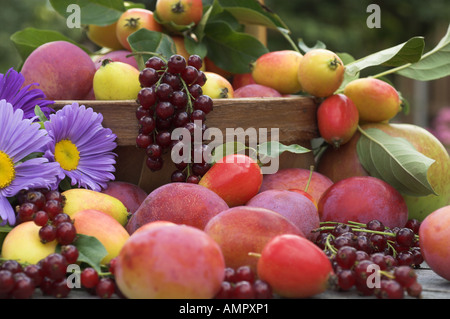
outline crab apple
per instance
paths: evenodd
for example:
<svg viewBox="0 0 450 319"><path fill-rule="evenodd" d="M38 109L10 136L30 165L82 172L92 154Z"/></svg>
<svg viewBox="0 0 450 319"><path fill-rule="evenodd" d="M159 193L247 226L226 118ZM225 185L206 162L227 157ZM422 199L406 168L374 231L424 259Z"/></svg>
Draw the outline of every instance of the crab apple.
<svg viewBox="0 0 450 319"><path fill-rule="evenodd" d="M343 63L337 54L329 50L323 49L314 49L306 52L299 64L298 73L298 81L299 81L303 91L314 96L323 98L332 95L341 85L343 81L345 68Z"/></svg>
<svg viewBox="0 0 450 319"><path fill-rule="evenodd" d="M328 287L329 278L333 273L331 262L325 253L316 245L311 241L298 235L288 234L283 234L273 238L265 245L257 264L257 273L259 278L268 283L274 292L282 297L291 298L308 298L324 292Z"/></svg>
<svg viewBox="0 0 450 319"><path fill-rule="evenodd" d="M119 41L116 35L116 30L117 20L116 22L106 26L94 25L92 24L87 26L87 37L94 43L101 47L105 47L114 50L119 50L124 49L122 45Z"/></svg>
<svg viewBox="0 0 450 319"><path fill-rule="evenodd" d="M129 51L132 51L127 39L129 35L140 29L144 28L153 31L162 32L163 28L160 24L155 21L153 12L149 10L140 8L132 8L127 10L121 15L117 21L116 30L116 35L119 41L123 47Z"/></svg>
<svg viewBox="0 0 450 319"><path fill-rule="evenodd" d="M321 136L325 141L333 146L333 147L338 148L349 141L356 131L358 126L359 118L358 110L350 98L342 94L335 94L328 97L320 104L317 110L317 119L319 132Z"/></svg>
<svg viewBox="0 0 450 319"><path fill-rule="evenodd" d="M35 83L39 83L38 88L42 90L45 94L47 99L52 100L81 100L89 93L92 88L93 77L96 71L95 65L91 58L87 53L77 46L69 42L63 41L55 41L43 44L34 50L27 58L23 64L21 72L25 79L23 86L31 84L33 88Z"/></svg>
<svg viewBox="0 0 450 319"><path fill-rule="evenodd" d="M122 202L127 209L129 214L133 214L139 207L148 195L147 192L137 185L129 182L119 181L109 181L104 189L101 190L102 193L109 195L116 198Z"/></svg>
<svg viewBox="0 0 450 319"><path fill-rule="evenodd" d="M298 192L286 190L268 190L258 194L247 202L246 206L253 207L259 207L269 209L278 213L284 216L300 229L308 239L313 239L316 237L316 233L311 232L315 229L320 227L320 220L317 208L311 200L311 199Z"/></svg>
<svg viewBox="0 0 450 319"><path fill-rule="evenodd" d="M256 161L247 155L241 154L230 154L215 163L201 179L199 185L208 188L218 195L227 203L229 207L243 205L254 196L257 194L262 184L263 176L261 169Z"/></svg>
<svg viewBox="0 0 450 319"><path fill-rule="evenodd" d="M195 26L200 21L203 15L203 4L201 0L156 0L155 12L159 20L164 24L172 22L177 25L189 25L193 23Z"/></svg>
<svg viewBox="0 0 450 319"><path fill-rule="evenodd" d="M402 195L408 207L409 215L409 219L417 219L421 221L429 214L439 208L450 204L450 161L448 152L441 142L431 133L427 130L421 127L412 124L398 123L368 123L360 125L362 129L374 128L379 129L391 136L404 138L411 143L414 148L419 152L435 161L429 168L427 172L427 179L437 195L433 194L425 196L420 196ZM361 135L357 131L350 141L338 149L328 148L321 156L318 163L317 171L327 176L334 182L353 176L366 176L370 174L361 166L356 148L357 143Z"/></svg>
<svg viewBox="0 0 450 319"><path fill-rule="evenodd" d="M125 50L117 50L115 51L111 51L94 59L94 61L97 71L102 65L102 61L106 59L110 59L112 61L121 62L129 64L137 69L139 69L136 59L132 56L129 56L132 52Z"/></svg>
<svg viewBox="0 0 450 319"><path fill-rule="evenodd" d="M384 81L373 78L360 78L348 83L344 89L344 94L350 98L354 103L358 110L361 123L362 122L381 122L391 120L401 109L401 99L396 89L391 85Z"/></svg>
<svg viewBox="0 0 450 319"><path fill-rule="evenodd" d="M252 69L251 73L255 83L267 86L272 88L283 94L291 94L299 92L301 89L301 85L298 80L298 73L300 62L303 58L302 54L293 50L282 50L280 51L274 51L266 53L259 57L252 65Z"/></svg>
<svg viewBox="0 0 450 319"><path fill-rule="evenodd" d="M319 214L321 221L333 221L346 223L350 221L365 223L375 219L380 221L386 226L390 228L399 227L403 227L408 219L408 208L401 194L389 184L380 179L369 176L362 176L360 177L350 177L333 184L330 188L327 189L320 199L318 205Z"/></svg>
<svg viewBox="0 0 450 319"><path fill-rule="evenodd" d="M304 236L303 232L289 220L280 214L271 210L259 207L237 206L223 211L210 219L203 230L218 243L224 255L226 266L236 269L241 266L248 266L254 271L256 271L257 259L248 253L260 253L269 240L278 235L288 233L300 236Z"/></svg>
<svg viewBox="0 0 450 319"><path fill-rule="evenodd" d="M450 281L450 249L447 244L450 240L450 206L445 206L436 210L430 214L422 221L419 229L420 247L424 259L431 269L440 276Z"/></svg>
<svg viewBox="0 0 450 319"><path fill-rule="evenodd" d="M203 231L188 225L167 226L147 228L131 236L121 250L117 259L114 272L117 285L123 295L130 299L206 299L213 298L219 291L225 275L225 264L223 255L218 244Z"/></svg>
<svg viewBox="0 0 450 319"><path fill-rule="evenodd" d="M230 82L226 78L219 74L214 72L206 71L202 73L206 76L206 83L202 86L202 90L203 94L208 96L213 99L226 98L234 98L234 90Z"/></svg>

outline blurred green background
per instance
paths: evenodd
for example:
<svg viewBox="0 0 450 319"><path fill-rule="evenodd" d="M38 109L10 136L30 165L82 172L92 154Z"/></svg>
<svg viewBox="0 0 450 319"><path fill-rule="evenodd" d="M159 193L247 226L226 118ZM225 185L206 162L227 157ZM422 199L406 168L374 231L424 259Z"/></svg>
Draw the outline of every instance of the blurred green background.
<svg viewBox="0 0 450 319"><path fill-rule="evenodd" d="M273 0L265 0L264 4L284 21L290 30L292 39L296 42L301 38L305 44L312 47L319 40L326 44L327 48L336 52L346 52L357 58L361 58L371 53L402 43L415 36L424 36L426 45L425 52L433 48L445 33L450 21L450 0L425 1L421 0L386 0L382 1L364 0L295 0L291 1ZM28 27L55 30L94 50L99 49L87 39L84 29L69 29L66 25L66 21L54 11L47 0L1 0L0 20L0 74L12 67L19 68L22 62L10 38L13 33ZM411 104L411 113L398 115L398 121L410 122L427 127L442 107L450 107L450 82L449 78L423 83L391 76L391 80ZM290 44L277 31L267 30L267 46L271 51L291 48ZM367 27L366 20L372 14L366 10L371 3L379 5L381 14L381 28L371 28ZM148 9L154 10L156 0L134 0L145 4Z"/></svg>

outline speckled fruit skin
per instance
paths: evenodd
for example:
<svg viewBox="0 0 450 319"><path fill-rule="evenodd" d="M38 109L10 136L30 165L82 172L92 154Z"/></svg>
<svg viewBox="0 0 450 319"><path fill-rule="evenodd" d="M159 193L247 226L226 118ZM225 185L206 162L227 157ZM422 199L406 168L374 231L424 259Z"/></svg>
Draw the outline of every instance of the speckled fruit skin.
<svg viewBox="0 0 450 319"><path fill-rule="evenodd" d="M202 230L210 219L222 211L229 208L225 201L212 191L206 188L196 184L182 183L170 183L159 187L150 193L130 219L126 227L130 235L139 227L149 222L160 220L169 221L178 224L184 224L198 228Z"/></svg>
<svg viewBox="0 0 450 319"><path fill-rule="evenodd" d="M333 272L331 263L329 259L321 249L312 242L299 236L288 234L273 237L264 248L258 261L257 269L257 273L259 277L270 285L274 292L282 297L291 298L308 298L321 293L327 289L329 277Z"/></svg>
<svg viewBox="0 0 450 319"><path fill-rule="evenodd" d="M319 132L322 138L328 143L337 148L346 143L352 138L357 129L359 118L358 110L350 98L342 94L335 94L325 99L319 106L317 110L317 120Z"/></svg>
<svg viewBox="0 0 450 319"><path fill-rule="evenodd" d="M203 230L218 243L224 255L226 266L234 268L247 265L256 271L257 258L253 256L249 256L249 253L260 253L268 241L275 236L287 233L304 236L301 230L279 213L263 208L243 206L234 207L222 212L211 219Z"/></svg>
<svg viewBox="0 0 450 319"><path fill-rule="evenodd" d="M395 88L386 82L375 78L361 78L348 83L344 90L344 94L352 100L359 112L359 117L361 122L381 122L390 120L401 110L401 100Z"/></svg>
<svg viewBox="0 0 450 319"><path fill-rule="evenodd" d="M128 299L209 299L214 297L219 290L224 277L225 266L223 256L217 243L204 232L194 227L183 225L159 226L146 229L132 235L123 247L117 259L115 270L115 279L120 290Z"/></svg>
<svg viewBox="0 0 450 319"><path fill-rule="evenodd" d="M291 50L283 50L279 51L273 51L264 54L257 59L252 66L252 76L255 82L255 83L267 86L272 88L283 94L293 94L298 92L301 90L301 86L298 80L298 66L303 57L301 53Z"/></svg>
<svg viewBox="0 0 450 319"><path fill-rule="evenodd" d="M300 229L308 239L312 239L316 237L316 233L312 233L312 230L320 227L320 221L317 208L310 199L300 193L287 190L268 190L258 194L251 199L246 205L252 207L259 207L272 210L284 216Z"/></svg>
<svg viewBox="0 0 450 319"><path fill-rule="evenodd" d="M403 227L408 219L408 209L402 196L397 190L387 183L377 178L368 176L362 177L351 177L340 181L332 185L322 196L318 204L319 214L321 221L333 221L346 223L350 221L366 223L374 219L381 221L384 225L390 228L399 227Z"/></svg>
<svg viewBox="0 0 450 319"><path fill-rule="evenodd" d="M435 272L440 276L450 281L450 247L448 244L450 241L450 206L445 206L438 209L426 217L422 222L419 229L419 242L422 254L426 262L434 272Z"/></svg>

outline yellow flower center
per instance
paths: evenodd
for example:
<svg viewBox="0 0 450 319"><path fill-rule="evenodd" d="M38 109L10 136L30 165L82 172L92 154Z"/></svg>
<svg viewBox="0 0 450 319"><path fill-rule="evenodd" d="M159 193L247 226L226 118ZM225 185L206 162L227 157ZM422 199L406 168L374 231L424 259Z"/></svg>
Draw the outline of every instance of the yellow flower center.
<svg viewBox="0 0 450 319"><path fill-rule="evenodd" d="M0 189L4 188L9 185L10 185L13 180L14 180L15 174L14 164L11 158L5 153L1 151L0 152Z"/></svg>
<svg viewBox="0 0 450 319"><path fill-rule="evenodd" d="M77 149L76 145L69 140L65 139L58 142L55 146L55 159L60 165L63 169L68 171L72 170L77 169L80 158L78 149Z"/></svg>

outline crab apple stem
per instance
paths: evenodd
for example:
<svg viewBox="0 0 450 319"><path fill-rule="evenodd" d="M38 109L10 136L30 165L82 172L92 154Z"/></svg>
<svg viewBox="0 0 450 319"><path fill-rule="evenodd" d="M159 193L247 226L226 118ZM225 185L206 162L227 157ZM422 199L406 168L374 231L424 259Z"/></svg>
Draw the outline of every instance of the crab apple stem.
<svg viewBox="0 0 450 319"><path fill-rule="evenodd" d="M260 258L261 257L261 253L251 252L249 252L248 255L253 257Z"/></svg>
<svg viewBox="0 0 450 319"><path fill-rule="evenodd" d="M306 193L308 189L312 178L314 167L314 165L311 165L310 168L310 172L307 183L304 190Z"/></svg>

